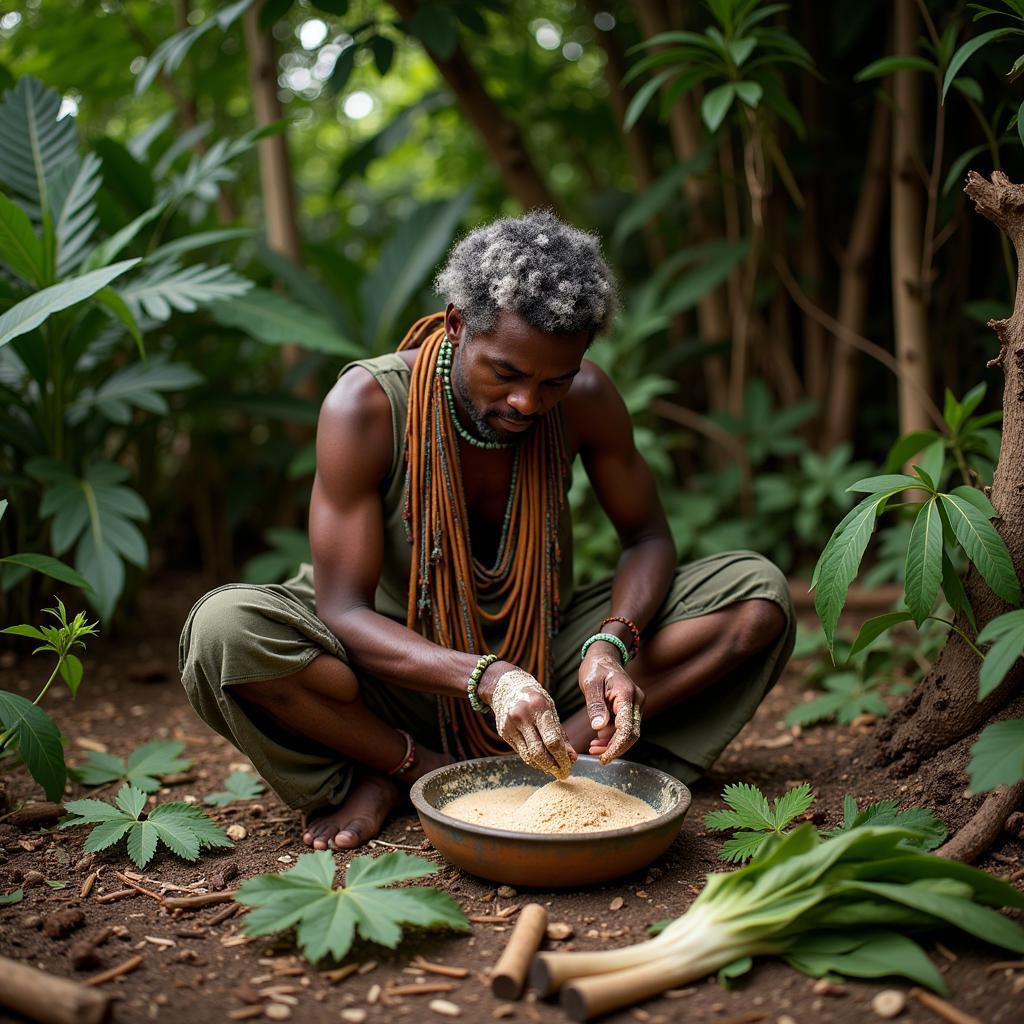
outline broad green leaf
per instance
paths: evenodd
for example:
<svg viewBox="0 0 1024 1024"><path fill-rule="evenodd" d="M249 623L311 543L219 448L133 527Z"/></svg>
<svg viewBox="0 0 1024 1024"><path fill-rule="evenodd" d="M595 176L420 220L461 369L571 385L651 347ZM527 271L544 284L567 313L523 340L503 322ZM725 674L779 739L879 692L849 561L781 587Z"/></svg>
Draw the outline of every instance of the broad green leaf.
<svg viewBox="0 0 1024 1024"><path fill-rule="evenodd" d="M873 62L865 67L855 75L854 81L861 82L876 78L885 77L902 70L920 71L934 74L937 70L936 65L932 62L920 57L909 56L893 56L882 58Z"/></svg>
<svg viewBox="0 0 1024 1024"><path fill-rule="evenodd" d="M1 630L0 633L14 635L37 640L46 640L45 634L35 626L25 624L7 627Z"/></svg>
<svg viewBox="0 0 1024 1024"><path fill-rule="evenodd" d="M205 804L215 806L223 806L236 801L255 799L264 792L265 787L253 774L247 771L235 771L228 776L225 782L225 790L207 795L204 799Z"/></svg>
<svg viewBox="0 0 1024 1024"><path fill-rule="evenodd" d="M933 431L922 431L911 433L900 438L892 447L887 456L885 467L886 473L894 474L904 466L912 457L932 444L937 440L941 440L941 436Z"/></svg>
<svg viewBox="0 0 1024 1024"><path fill-rule="evenodd" d="M52 314L68 308L90 297L139 263L140 259L130 259L75 277L41 290L17 303L0 316L0 347L39 326Z"/></svg>
<svg viewBox="0 0 1024 1024"><path fill-rule="evenodd" d="M29 214L36 220L42 220L42 210L48 206L48 182L59 167L69 161L77 160L77 127L75 118L58 119L62 96L32 76L24 75L3 97L0 107L0 184L8 191L24 197L30 205Z"/></svg>
<svg viewBox="0 0 1024 1024"><path fill-rule="evenodd" d="M400 940L403 924L450 927L462 930L469 928L463 912L446 893L420 887L384 890L383 884L418 877L436 870L436 864L395 851L378 858L355 857L347 868L347 887L332 888L336 865L329 851L301 855L295 867L280 875L261 875L242 884L236 897L237 901L254 908L246 917L244 927L249 934L265 934L295 927L297 940L309 960L316 962L329 954L339 960L347 954L356 935L394 948Z"/></svg>
<svg viewBox="0 0 1024 1024"><path fill-rule="evenodd" d="M919 628L930 613L936 599L941 582L943 549L942 526L937 498L933 497L922 505L916 517L911 531L905 570L905 582L906 602L914 618L915 623Z"/></svg>
<svg viewBox="0 0 1024 1024"><path fill-rule="evenodd" d="M0 894L0 906L7 906L16 904L22 901L24 894L24 889L18 889L6 894Z"/></svg>
<svg viewBox="0 0 1024 1024"><path fill-rule="evenodd" d="M941 500L951 527L957 539L992 590L1007 602L1016 605L1021 604L1021 592L1011 557L1005 543L987 518L974 504L955 494L941 494Z"/></svg>
<svg viewBox="0 0 1024 1024"><path fill-rule="evenodd" d="M67 685L73 696L76 695L79 686L84 675L84 668L79 658L73 654L67 654L61 663L60 668L60 675Z"/></svg>
<svg viewBox="0 0 1024 1024"><path fill-rule="evenodd" d="M823 951L823 939L834 938L827 933L805 936L783 954L785 960L797 969L814 977L821 977L832 972L851 977L879 978L897 975L908 978L944 995L948 992L942 976L917 943L907 937L890 932L869 932L856 935L854 948L840 952Z"/></svg>
<svg viewBox="0 0 1024 1024"><path fill-rule="evenodd" d="M191 312L231 297L243 295L252 288L252 283L227 266L206 267L203 263L182 267L173 260L151 266L118 291L136 317L142 313L160 322L170 319L174 311Z"/></svg>
<svg viewBox="0 0 1024 1024"><path fill-rule="evenodd" d="M359 358L367 354L356 342L342 335L329 319L267 289L253 288L242 296L215 303L211 310L214 319L223 326L238 328L262 343L276 345L294 344L308 349L349 358Z"/></svg>
<svg viewBox="0 0 1024 1024"><path fill-rule="evenodd" d="M748 106L756 108L760 102L763 95L763 89L759 83L747 81L744 81L735 83L735 91L737 96Z"/></svg>
<svg viewBox="0 0 1024 1024"><path fill-rule="evenodd" d="M848 657L851 658L871 645L877 638L897 624L913 620L914 616L909 612L898 611L883 614L868 620L862 625L854 642L851 646Z"/></svg>
<svg viewBox="0 0 1024 1024"><path fill-rule="evenodd" d="M1024 779L1024 720L1012 719L991 724L981 732L971 749L971 756L968 768L972 792L983 793L1002 785L1013 785Z"/></svg>
<svg viewBox="0 0 1024 1024"><path fill-rule="evenodd" d="M0 261L30 284L41 285L44 278L43 245L34 231L28 216L22 208L0 193Z"/></svg>
<svg viewBox="0 0 1024 1024"><path fill-rule="evenodd" d="M986 32L964 43L953 55L948 66L943 80L941 96L943 103L950 86L963 66L978 50L997 39L1013 34L1022 34L1019 29L1007 28L1002 28Z"/></svg>
<svg viewBox="0 0 1024 1024"><path fill-rule="evenodd" d="M60 734L55 724L41 708L17 694L0 691L0 725L13 736L13 741L32 776L43 789L50 801L59 802L63 793L66 777L66 771Z"/></svg>
<svg viewBox="0 0 1024 1024"><path fill-rule="evenodd" d="M701 104L701 112L702 118L709 131L713 134L719 129L733 103L736 93L735 83L725 83L709 91L705 96Z"/></svg>
<svg viewBox="0 0 1024 1024"><path fill-rule="evenodd" d="M993 909L972 903L969 899L948 895L919 883L906 885L871 882L842 882L838 887L840 891L862 893L881 897L931 915L987 942L1020 953L1024 953L1024 929L1018 924L1004 917Z"/></svg>
<svg viewBox="0 0 1024 1024"><path fill-rule="evenodd" d="M1024 653L1024 609L1018 609L1002 615L988 623L978 636L979 644L992 643L991 647L986 653L979 673L979 701L996 689L1012 666Z"/></svg>
<svg viewBox="0 0 1024 1024"><path fill-rule="evenodd" d="M96 204L92 201L101 184L100 159L91 151L81 161L69 161L60 167L49 182L50 188L49 200L54 220L54 234L56 246L57 270L62 277L80 265L85 255L85 248L91 240L97 226Z"/></svg>
<svg viewBox="0 0 1024 1024"><path fill-rule="evenodd" d="M85 591L91 591L92 587L81 575L57 559L52 557L33 553L20 553L0 558L0 563L9 563L23 566L79 588Z"/></svg>
<svg viewBox="0 0 1024 1024"><path fill-rule="evenodd" d="M156 355L142 362L132 364L115 371L97 389L85 388L67 408L68 423L79 425L96 409L112 422L125 425L130 424L134 408L165 416L170 409L162 394L194 387L204 380L189 364L181 362L169 362L165 355Z"/></svg>
<svg viewBox="0 0 1024 1024"><path fill-rule="evenodd" d="M925 447L918 460L919 465L937 489L941 486L944 474L946 445L944 440L940 439Z"/></svg>
<svg viewBox="0 0 1024 1024"><path fill-rule="evenodd" d="M895 492L902 489L911 488L920 488L920 481L914 477L904 474L885 474L860 480L850 485L846 490L852 492L862 492L872 494L884 492Z"/></svg>
<svg viewBox="0 0 1024 1024"><path fill-rule="evenodd" d="M961 485L953 489L950 493L962 498L973 505L988 519L996 518L998 513L984 492L977 488L965 485Z"/></svg>

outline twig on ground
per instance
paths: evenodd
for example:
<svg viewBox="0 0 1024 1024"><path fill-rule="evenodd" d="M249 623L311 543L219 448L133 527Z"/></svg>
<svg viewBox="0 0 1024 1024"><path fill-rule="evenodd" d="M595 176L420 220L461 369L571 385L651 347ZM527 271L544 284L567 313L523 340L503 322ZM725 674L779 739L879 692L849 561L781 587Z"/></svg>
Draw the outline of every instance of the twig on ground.
<svg viewBox="0 0 1024 1024"><path fill-rule="evenodd" d="M80 898L84 899L88 897L98 877L98 872L92 872L84 880L80 889Z"/></svg>
<svg viewBox="0 0 1024 1024"><path fill-rule="evenodd" d="M383 994L387 996L400 996L445 993L455 990L458 986L451 982L430 982L419 984L407 984L385 988Z"/></svg>
<svg viewBox="0 0 1024 1024"><path fill-rule="evenodd" d="M133 888L127 888L102 895L97 897L95 902L101 904L109 903L126 897L138 895L137 891Z"/></svg>
<svg viewBox="0 0 1024 1024"><path fill-rule="evenodd" d="M1003 970L1024 970L1024 960L1019 961L1001 961L992 963L986 967L986 974L990 975Z"/></svg>
<svg viewBox="0 0 1024 1024"><path fill-rule="evenodd" d="M454 978L464 978L468 976L469 972L466 968L451 966L432 962L425 960L422 956L417 956L411 961L411 966L415 967L427 972Z"/></svg>
<svg viewBox="0 0 1024 1024"><path fill-rule="evenodd" d="M228 890L221 892L216 892L187 897L169 897L161 899L163 904L167 909L191 910L222 903L231 902L238 890Z"/></svg>
<svg viewBox="0 0 1024 1024"><path fill-rule="evenodd" d="M977 1018L960 1010L945 1000L924 989L915 986L910 989L910 995L922 1005L951 1024L982 1024Z"/></svg>
<svg viewBox="0 0 1024 1024"><path fill-rule="evenodd" d="M120 976L134 971L143 963L145 958L140 954L132 957L118 965L88 979L82 983L88 986L96 986L101 985Z"/></svg>
<svg viewBox="0 0 1024 1024"><path fill-rule="evenodd" d="M164 898L160 895L140 885L121 872L115 870L114 874L125 884L140 893L149 897L159 903L164 903Z"/></svg>

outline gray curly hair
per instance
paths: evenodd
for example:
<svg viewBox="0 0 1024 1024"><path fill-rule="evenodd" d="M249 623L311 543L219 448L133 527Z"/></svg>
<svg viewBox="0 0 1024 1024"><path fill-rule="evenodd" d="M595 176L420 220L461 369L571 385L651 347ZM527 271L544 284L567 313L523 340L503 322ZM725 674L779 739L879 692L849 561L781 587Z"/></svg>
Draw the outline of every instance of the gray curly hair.
<svg viewBox="0 0 1024 1024"><path fill-rule="evenodd" d="M598 237L565 224L552 211L535 211L521 217L499 219L469 233L453 247L447 263L435 280L436 290L461 311L470 336L494 330L500 310L516 313L532 326L549 334L599 333L611 325L617 302L616 282L602 256Z"/></svg>

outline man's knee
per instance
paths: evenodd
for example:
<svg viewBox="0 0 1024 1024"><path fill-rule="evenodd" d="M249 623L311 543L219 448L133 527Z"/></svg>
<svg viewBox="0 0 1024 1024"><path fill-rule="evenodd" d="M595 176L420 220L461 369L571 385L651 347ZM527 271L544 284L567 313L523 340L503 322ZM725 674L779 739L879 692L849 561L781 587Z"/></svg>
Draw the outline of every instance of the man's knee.
<svg viewBox="0 0 1024 1024"><path fill-rule="evenodd" d="M772 600L757 598L741 601L735 606L733 621L730 626L729 635L730 645L739 656L746 658L759 653L774 645L788 627L788 617L781 607Z"/></svg>
<svg viewBox="0 0 1024 1024"><path fill-rule="evenodd" d="M183 675L188 676L198 670L197 674L216 682L230 681L238 675L240 668L238 656L264 632L265 623L252 596L254 588L231 586L214 590L201 600L193 610L181 638L180 659Z"/></svg>

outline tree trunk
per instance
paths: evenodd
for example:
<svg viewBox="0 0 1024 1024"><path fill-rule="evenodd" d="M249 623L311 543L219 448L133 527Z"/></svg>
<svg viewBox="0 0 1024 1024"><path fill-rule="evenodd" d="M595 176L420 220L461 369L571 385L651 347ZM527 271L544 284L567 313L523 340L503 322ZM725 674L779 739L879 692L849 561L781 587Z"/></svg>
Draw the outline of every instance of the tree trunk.
<svg viewBox="0 0 1024 1024"><path fill-rule="evenodd" d="M995 525L1009 548L1018 578L1024 577L1024 187L1012 184L1002 172L993 173L991 182L972 171L965 189L980 213L1000 227L1015 245L1018 261L1018 277L1014 312L1008 320L989 321L1000 340L1000 352L989 366L1001 366L1004 372L1003 441L989 496L999 515ZM979 659L956 633L951 633L934 666L903 707L877 730L880 760L892 764L898 774L916 770L924 759L945 750L951 744L975 731L1024 688L1024 660L1019 659L1000 686L982 702L977 700ZM1010 608L987 587L979 573L972 568L964 582L979 628ZM961 615L956 622L962 628L970 628Z"/></svg>
<svg viewBox="0 0 1024 1024"><path fill-rule="evenodd" d="M887 187L891 132L888 101L879 100L875 106L864 174L850 230L849 242L841 261L837 318L840 324L856 334L863 334L869 301L870 270L879 235ZM834 361L826 410L824 450L830 450L841 442L853 440L858 389L859 352L840 335L835 335Z"/></svg>
<svg viewBox="0 0 1024 1024"><path fill-rule="evenodd" d="M604 70L612 108L617 124L621 130L632 175L640 193L647 191L656 180L658 175L653 159L653 148L642 121L638 122L628 131L622 129L630 99L621 83L628 69L612 32L598 29L596 33L597 42L605 54L605 66ZM655 220L644 226L643 232L649 263L653 271L666 259L666 247ZM601 0L587 0L586 7L592 16L603 10L604 6Z"/></svg>
<svg viewBox="0 0 1024 1024"><path fill-rule="evenodd" d="M477 71L462 46L458 44L450 57L443 59L426 47L427 53L452 91L463 113L474 128L497 166L507 190L525 209L548 208L557 210L558 204L529 156L519 127L507 117L487 91ZM392 5L404 19L409 20L415 15L419 5L417 0L392 0Z"/></svg>
<svg viewBox="0 0 1024 1024"><path fill-rule="evenodd" d="M918 168L921 131L921 76L917 70L901 70L894 73L893 99L892 198L891 239L895 348L901 371L899 383L899 426L901 434L929 429L931 424L920 398L921 389L929 395L931 386L925 282L921 281L924 229L923 196ZM919 25L915 0L896 0L893 4L894 32L894 51L896 55L913 55Z"/></svg>
<svg viewBox="0 0 1024 1024"><path fill-rule="evenodd" d="M676 159L681 163L693 159L705 145L699 119L690 96L684 96L674 104L669 114L669 127ZM682 186L688 206L694 244L721 237L720 232L710 219L707 210L716 208L715 185L711 181L691 175ZM731 337L731 323L724 288L719 288L701 298L697 308L698 330L704 341L723 341ZM728 377L725 359L710 355L702 361L708 398L712 410L724 410L728 404ZM634 0L634 6L643 34L649 38L673 27L660 0Z"/></svg>

